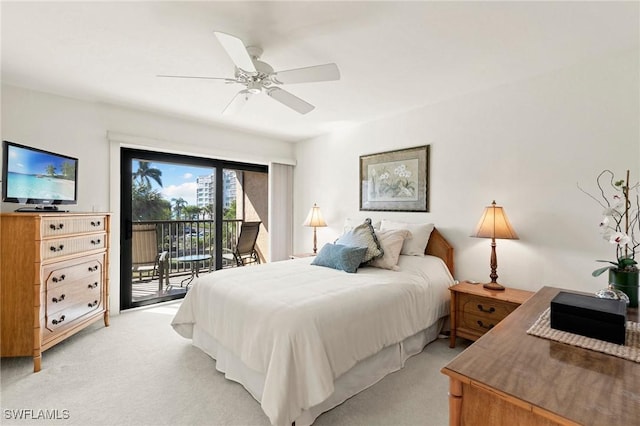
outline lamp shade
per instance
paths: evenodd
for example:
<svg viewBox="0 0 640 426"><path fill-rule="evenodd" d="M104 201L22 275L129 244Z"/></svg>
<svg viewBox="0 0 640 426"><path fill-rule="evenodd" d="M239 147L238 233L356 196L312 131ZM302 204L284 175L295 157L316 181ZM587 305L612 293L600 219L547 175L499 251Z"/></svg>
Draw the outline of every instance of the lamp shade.
<svg viewBox="0 0 640 426"><path fill-rule="evenodd" d="M306 219L303 224L303 226L314 227L326 227L327 225L323 217L319 207L314 202L314 206L311 209Z"/></svg>
<svg viewBox="0 0 640 426"><path fill-rule="evenodd" d="M494 200L490 206L486 207L482 216L475 230L471 236L481 238L508 239L519 239L516 233L510 223L504 211L503 207L496 205Z"/></svg>

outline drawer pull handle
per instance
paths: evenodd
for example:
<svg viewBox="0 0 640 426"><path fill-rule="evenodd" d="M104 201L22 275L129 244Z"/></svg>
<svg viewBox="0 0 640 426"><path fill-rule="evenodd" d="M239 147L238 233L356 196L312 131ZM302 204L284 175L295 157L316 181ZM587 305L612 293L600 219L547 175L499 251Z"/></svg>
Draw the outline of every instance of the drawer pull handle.
<svg viewBox="0 0 640 426"><path fill-rule="evenodd" d="M57 225L54 224L50 224L50 229L55 230L59 230L63 229L64 225L65 224L61 223Z"/></svg>
<svg viewBox="0 0 640 426"><path fill-rule="evenodd" d="M88 303L88 307L91 308L92 308L98 305L98 301L96 300L95 299L93 303Z"/></svg>
<svg viewBox="0 0 640 426"><path fill-rule="evenodd" d="M95 240L91 240L91 244L96 245L100 244L101 242L101 240L99 239Z"/></svg>
<svg viewBox="0 0 640 426"><path fill-rule="evenodd" d="M493 307L488 308L490 309L485 309L482 304L478 304L477 306L480 311L488 313L493 313L495 312L495 308Z"/></svg>
<svg viewBox="0 0 640 426"><path fill-rule="evenodd" d="M494 324L484 325L484 323L480 320L478 320L477 323L479 326L488 330L493 328L494 326Z"/></svg>
<svg viewBox="0 0 640 426"><path fill-rule="evenodd" d="M65 298L65 294L61 294L59 297L59 298L54 297L52 298L52 302L55 303L62 302Z"/></svg>
<svg viewBox="0 0 640 426"><path fill-rule="evenodd" d="M98 270L98 266L97 265L93 267L89 267L88 270L90 272L94 272Z"/></svg>
<svg viewBox="0 0 640 426"><path fill-rule="evenodd" d="M91 221L91 226L92 226L96 227L101 225L101 221L97 220L99 221Z"/></svg>
<svg viewBox="0 0 640 426"><path fill-rule="evenodd" d="M52 324L55 325L62 323L65 319L65 315L62 315L59 319L59 320L54 319L53 321L52 319Z"/></svg>
<svg viewBox="0 0 640 426"><path fill-rule="evenodd" d="M93 284L88 284L88 288L90 289L94 289L98 287L98 282L94 282Z"/></svg>
<svg viewBox="0 0 640 426"><path fill-rule="evenodd" d="M64 249L64 245L60 244L58 247L52 246L50 246L50 250L54 252L58 252L63 250Z"/></svg>
<svg viewBox="0 0 640 426"><path fill-rule="evenodd" d="M59 282L64 281L64 280L66 276L63 274L59 277L54 277L53 276L52 281L55 283Z"/></svg>

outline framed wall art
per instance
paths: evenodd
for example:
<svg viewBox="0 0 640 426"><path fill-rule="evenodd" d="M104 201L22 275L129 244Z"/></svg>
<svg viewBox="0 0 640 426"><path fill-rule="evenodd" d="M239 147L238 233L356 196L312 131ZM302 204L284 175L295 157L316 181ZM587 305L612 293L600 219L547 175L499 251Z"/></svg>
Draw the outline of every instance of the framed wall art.
<svg viewBox="0 0 640 426"><path fill-rule="evenodd" d="M414 212L429 212L429 180L429 145L367 155L360 156L360 211L391 211Z"/></svg>

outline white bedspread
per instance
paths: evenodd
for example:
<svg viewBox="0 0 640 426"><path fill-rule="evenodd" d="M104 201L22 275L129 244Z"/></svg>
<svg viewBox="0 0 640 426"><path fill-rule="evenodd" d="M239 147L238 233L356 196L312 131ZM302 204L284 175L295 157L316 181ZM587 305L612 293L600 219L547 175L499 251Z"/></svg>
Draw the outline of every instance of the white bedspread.
<svg viewBox="0 0 640 426"><path fill-rule="evenodd" d="M193 283L171 325L184 338L192 338L195 323L242 360L248 367L266 375L260 404L273 425L290 425L303 409L319 404L333 393L334 380L361 360L426 328L448 313L449 287L453 280L444 263L438 258L401 256L399 272L370 267L360 268L356 274L350 274L328 268L310 265L311 258L298 259L255 266L222 270L201 276Z"/></svg>

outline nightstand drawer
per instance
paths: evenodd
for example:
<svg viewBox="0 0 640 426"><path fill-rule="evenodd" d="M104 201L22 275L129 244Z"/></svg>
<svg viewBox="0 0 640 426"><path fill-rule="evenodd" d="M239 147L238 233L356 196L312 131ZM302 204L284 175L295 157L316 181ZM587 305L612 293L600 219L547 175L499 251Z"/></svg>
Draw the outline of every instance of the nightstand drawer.
<svg viewBox="0 0 640 426"><path fill-rule="evenodd" d="M471 314L466 314L460 318L460 323L458 327L458 330L480 336L488 331L496 325L501 319L496 317L494 318L488 318L484 316L477 315Z"/></svg>
<svg viewBox="0 0 640 426"><path fill-rule="evenodd" d="M513 303L462 293L459 296L459 300L458 309L462 311L458 314L462 317L471 316L475 317L477 316L497 322L504 318L518 307L518 305Z"/></svg>
<svg viewBox="0 0 640 426"><path fill-rule="evenodd" d="M303 258L314 257L317 255L314 253L297 253L299 254L294 254L290 255L290 259L296 259Z"/></svg>

